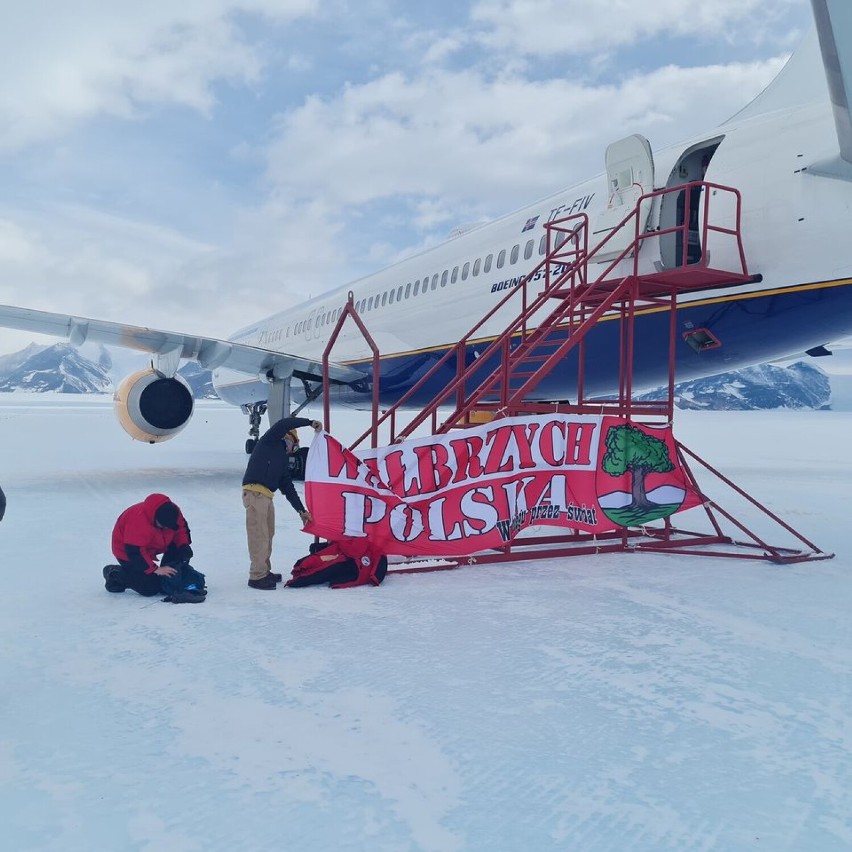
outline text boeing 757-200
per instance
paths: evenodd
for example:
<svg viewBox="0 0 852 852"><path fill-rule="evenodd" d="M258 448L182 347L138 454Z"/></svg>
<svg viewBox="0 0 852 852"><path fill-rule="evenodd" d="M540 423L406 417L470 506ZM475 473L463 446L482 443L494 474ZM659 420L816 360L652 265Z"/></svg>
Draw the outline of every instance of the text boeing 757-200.
<svg viewBox="0 0 852 852"><path fill-rule="evenodd" d="M816 26L764 93L722 125L665 150L653 151L645 138L635 134L608 146L604 173L493 222L463 232L443 244L256 323L223 340L6 306L0 307L0 326L65 337L73 343L96 341L152 353L152 366L125 379L115 397L119 420L132 437L152 443L170 438L184 427L193 413L192 394L176 371L183 359L213 370L219 397L251 413L256 431L260 411L268 406L271 420L281 416L293 397L313 394L322 380L322 354L349 297L378 348L381 402L393 403L504 296L538 267L546 250L546 224L584 213L594 239L603 239L642 196L656 189L672 190L639 209L641 233L661 236L642 241L635 260L641 274L705 261L712 254L714 267L735 268L738 248L732 240L703 245L701 194L714 193L713 185L735 188L741 199L741 236L750 275L746 279L689 290L678 299L677 380L688 379L821 348L852 333L852 257L847 236L852 205L852 123L848 94L852 89L852 7L844 0L812 0ZM372 400L373 355L362 335L352 332L340 335L329 370L334 398L357 405ZM633 386L653 387L667 381L668 321L663 312L645 309L637 315L634 346ZM599 332L589 337L584 392L606 394L617 381L618 323L603 321ZM569 400L575 389L564 377L569 371L556 371L534 390L534 399ZM472 359L503 329L499 310L468 344ZM690 331L700 330L713 346L691 346ZM606 263L619 248L617 239L594 259ZM682 223L690 238L682 241L671 229ZM722 220L735 216L723 200ZM695 222L683 222L691 210Z"/></svg>

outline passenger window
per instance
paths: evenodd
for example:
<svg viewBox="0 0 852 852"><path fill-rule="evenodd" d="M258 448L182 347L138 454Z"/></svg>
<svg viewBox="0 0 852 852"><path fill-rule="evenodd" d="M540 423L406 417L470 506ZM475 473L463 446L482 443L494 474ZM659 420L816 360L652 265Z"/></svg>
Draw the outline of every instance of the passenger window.
<svg viewBox="0 0 852 852"><path fill-rule="evenodd" d="M547 234L545 233L541 238L539 244L539 249L538 251L539 255L544 256L546 253Z"/></svg>
<svg viewBox="0 0 852 852"><path fill-rule="evenodd" d="M463 281L468 278L470 266L470 262L465 262L465 264L463 265L461 277Z"/></svg>
<svg viewBox="0 0 852 852"><path fill-rule="evenodd" d="M393 304L395 296L395 290L391 289L389 295L388 304Z"/></svg>
<svg viewBox="0 0 852 852"><path fill-rule="evenodd" d="M411 286L412 288L411 282L408 282L405 289L405 298L407 299L410 297L411 293Z"/></svg>
<svg viewBox="0 0 852 852"><path fill-rule="evenodd" d="M437 273L435 273L432 278L432 284L431 288L433 291L437 289L438 279L439 277Z"/></svg>
<svg viewBox="0 0 852 852"><path fill-rule="evenodd" d="M535 242L533 239L529 239L525 246L524 255L524 259L530 259L533 253Z"/></svg>
<svg viewBox="0 0 852 852"><path fill-rule="evenodd" d="M486 258L484 263L483 272L487 274L491 269L493 257L493 254L488 254Z"/></svg>
<svg viewBox="0 0 852 852"><path fill-rule="evenodd" d="M373 302L373 297L371 296L368 301L367 310L372 310Z"/></svg>
<svg viewBox="0 0 852 852"><path fill-rule="evenodd" d="M382 295L381 302L381 304L383 307L387 305L388 294L386 290Z"/></svg>
<svg viewBox="0 0 852 852"><path fill-rule="evenodd" d="M445 287L447 285L448 277L448 270L444 270L442 274L441 281L441 287Z"/></svg>
<svg viewBox="0 0 852 852"><path fill-rule="evenodd" d="M420 283L419 279L415 281L413 290L413 294L414 296L418 295L420 284Z"/></svg>
<svg viewBox="0 0 852 852"><path fill-rule="evenodd" d="M478 276L480 270L481 264L481 259L477 258L473 265L472 272L473 276Z"/></svg>
<svg viewBox="0 0 852 852"><path fill-rule="evenodd" d="M455 283L458 279L459 267L457 266L453 268L451 276L451 283Z"/></svg>
<svg viewBox="0 0 852 852"><path fill-rule="evenodd" d="M555 244L556 248L561 247L567 239L568 237L567 233L561 231L558 232L556 237Z"/></svg>
<svg viewBox="0 0 852 852"><path fill-rule="evenodd" d="M506 254L506 250L504 249L499 252L496 265L498 269L504 266Z"/></svg>
<svg viewBox="0 0 852 852"><path fill-rule="evenodd" d="M510 261L511 264L515 264L517 262L519 254L520 247L517 243L511 250Z"/></svg>
<svg viewBox="0 0 852 852"><path fill-rule="evenodd" d="M401 301L402 299L403 288L401 284L397 290L397 301Z"/></svg>

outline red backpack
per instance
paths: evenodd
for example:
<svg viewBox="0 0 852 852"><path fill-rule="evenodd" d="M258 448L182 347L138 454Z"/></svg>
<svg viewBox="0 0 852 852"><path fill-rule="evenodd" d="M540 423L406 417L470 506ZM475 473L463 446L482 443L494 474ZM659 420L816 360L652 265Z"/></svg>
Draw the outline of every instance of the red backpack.
<svg viewBox="0 0 852 852"><path fill-rule="evenodd" d="M318 584L329 583L332 588L346 588L369 584L377 586L382 582L387 572L387 559L371 546L369 540L345 537L333 542L318 542L311 545L309 555L297 560L292 570L292 576L285 585L291 587L300 587Z"/></svg>

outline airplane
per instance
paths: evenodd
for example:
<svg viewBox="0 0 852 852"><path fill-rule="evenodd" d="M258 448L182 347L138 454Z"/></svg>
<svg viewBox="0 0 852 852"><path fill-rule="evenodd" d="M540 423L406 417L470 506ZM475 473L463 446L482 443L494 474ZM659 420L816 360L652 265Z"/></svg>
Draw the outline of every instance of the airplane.
<svg viewBox="0 0 852 852"><path fill-rule="evenodd" d="M716 187L733 187L740 194L742 244L750 275L746 278L684 293L677 302L676 377L682 381L807 352L815 356L830 354L827 346L852 334L852 257L847 236L852 205L852 9L846 0L811 0L816 25L774 80L756 99L720 126L663 150L653 151L645 138L636 133L607 147L605 172L489 223L461 230L442 244L241 329L225 340L0 305L0 326L62 337L77 345L90 340L151 353L151 366L125 378L114 397L118 421L132 437L151 444L171 438L187 425L193 413L192 392L177 371L183 359L212 370L217 395L250 415L248 453L254 444L264 412L272 422L290 412L292 401L315 399L322 389L323 352L349 298L379 350L379 393L383 406L393 403L509 291L540 265L547 246L547 226L584 214L595 239L615 236L616 226L636 203L643 233L661 237L643 241L635 257L618 261L625 271L635 262L646 273L702 262L712 253L714 266L736 265L737 246L730 241L704 245L702 193L717 195ZM332 400L367 409L372 401L373 355L362 335L353 330L339 335L328 370ZM639 311L636 324L634 386L654 388L667 382L668 319L658 310ZM589 343L586 393L610 393L618 375L618 323L602 321ZM561 369L535 387L536 400L567 400L576 389ZM501 330L499 313L470 343L468 355L474 359ZM596 259L603 264L618 254L617 239ZM688 228L688 241L670 232L677 224ZM433 387L409 402L421 404ZM649 192L673 190L648 201Z"/></svg>

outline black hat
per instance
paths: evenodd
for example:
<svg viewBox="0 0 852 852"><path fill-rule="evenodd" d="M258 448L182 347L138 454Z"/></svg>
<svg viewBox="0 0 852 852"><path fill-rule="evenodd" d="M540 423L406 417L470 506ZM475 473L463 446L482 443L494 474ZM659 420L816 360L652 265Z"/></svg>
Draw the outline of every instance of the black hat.
<svg viewBox="0 0 852 852"><path fill-rule="evenodd" d="M179 511L177 506L170 502L166 502L157 509L154 516L155 521L162 527L174 530L178 530L178 517Z"/></svg>

